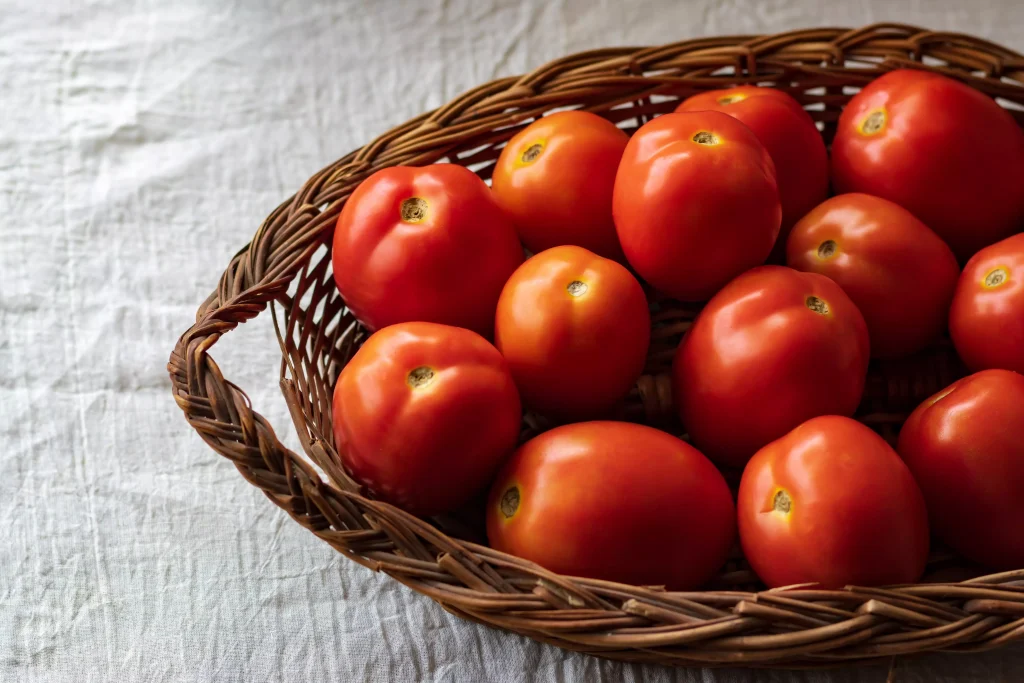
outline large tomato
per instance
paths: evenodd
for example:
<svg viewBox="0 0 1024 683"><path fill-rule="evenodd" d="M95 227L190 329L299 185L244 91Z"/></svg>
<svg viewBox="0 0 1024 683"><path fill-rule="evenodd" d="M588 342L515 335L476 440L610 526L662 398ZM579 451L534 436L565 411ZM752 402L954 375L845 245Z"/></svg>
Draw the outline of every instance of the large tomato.
<svg viewBox="0 0 1024 683"><path fill-rule="evenodd" d="M456 509L485 487L500 464L514 450L520 430L521 408L515 384L499 351L479 335L466 329L425 322L412 322L386 327L371 336L343 369L334 391L333 423L336 446L346 469L376 495L415 514L429 515Z"/></svg>
<svg viewBox="0 0 1024 683"><path fill-rule="evenodd" d="M492 333L497 300L506 279L524 259L522 249L513 227L481 179L469 170L453 164L438 164L420 168L394 167L378 171L358 186L344 206L335 229L332 255L334 279L347 305L371 330L406 321L429 321L469 328L489 337Z"/></svg>
<svg viewBox="0 0 1024 683"><path fill-rule="evenodd" d="M1003 240L978 252L966 265L958 283L951 307L949 325L952 338L958 354L970 369L1002 368L1024 373L1024 233Z"/></svg>
<svg viewBox="0 0 1024 683"><path fill-rule="evenodd" d="M492 188L498 201L513 221L523 243L530 251L537 252L559 245L578 245L606 257L622 261L623 257L612 217L612 193L616 170L629 138L626 133L607 120L593 113L581 111L565 111L543 117L515 135L502 151L492 175Z"/></svg>
<svg viewBox="0 0 1024 683"><path fill-rule="evenodd" d="M714 576L724 563L735 538L735 514L732 497L723 476L695 449L676 437L643 425L613 422L589 422L562 426L526 442L505 465L492 486L487 508L487 534L493 548L528 559L554 572L641 585L661 585L680 590L696 588Z"/></svg>
<svg viewBox="0 0 1024 683"><path fill-rule="evenodd" d="M861 400L869 358L869 339L864 319L849 297L828 277L777 266L766 266L744 273L720 291L700 313L676 352L672 372L674 397L681 419L695 446L717 462L741 468L757 450L812 417L825 414L852 415Z"/></svg>
<svg viewBox="0 0 1024 683"><path fill-rule="evenodd" d="M507 361L526 406L555 419L576 420L603 416L629 392L644 368L650 337L650 315L643 288L624 266L574 245L551 248L530 258L512 274L503 291L497 306L495 344Z"/></svg>
<svg viewBox="0 0 1024 683"><path fill-rule="evenodd" d="M826 588L840 588L846 585L873 586L916 582L924 571L930 546L926 503L908 468L888 444L867 427L847 417L825 416L810 420L759 451L745 468L738 493L738 522L743 551L752 568L769 587L815 582Z"/></svg>
<svg viewBox="0 0 1024 683"><path fill-rule="evenodd" d="M778 236L782 214L773 162L755 135L741 122L721 112L707 111L665 114L642 126L631 138L618 169L613 196L613 213L619 238L628 261L647 282L675 298L692 301L706 300L737 274L765 262Z"/></svg>
<svg viewBox="0 0 1024 683"><path fill-rule="evenodd" d="M709 91L692 96L679 105L676 112L710 110L725 113L739 120L751 129L770 154L775 166L783 214L781 231L774 250L776 261L784 260L786 239L792 226L809 211L827 197L829 188L828 158L824 141L812 118L793 97L777 89L744 85L726 89Z"/></svg>
<svg viewBox="0 0 1024 683"><path fill-rule="evenodd" d="M949 307L959 274L957 258L943 241L907 210L885 199L854 193L831 198L810 212L794 227L788 242L787 264L794 269L826 275L840 285L858 307L867 322L872 356L882 358L892 358L912 354L937 340L946 330Z"/></svg>
<svg viewBox="0 0 1024 683"><path fill-rule="evenodd" d="M1024 376L1007 370L986 370L960 380L922 403L910 416L900 432L898 450L918 481L927 502L932 528L938 537L967 558L997 569L1018 569L1024 566L1024 442L1020 435L1024 424Z"/></svg>
<svg viewBox="0 0 1024 683"><path fill-rule="evenodd" d="M1024 216L1024 134L1011 115L985 95L960 82L935 74L912 70L897 70L876 79L850 100L841 115L832 148L832 178L837 193L862 192L886 198L911 211L950 245L962 262L978 250L1020 229Z"/></svg>

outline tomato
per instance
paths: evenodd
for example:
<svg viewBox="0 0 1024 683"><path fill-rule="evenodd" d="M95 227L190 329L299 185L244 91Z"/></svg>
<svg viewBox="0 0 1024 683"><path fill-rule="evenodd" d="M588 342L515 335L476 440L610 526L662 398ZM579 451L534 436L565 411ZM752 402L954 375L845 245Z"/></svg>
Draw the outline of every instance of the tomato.
<svg viewBox="0 0 1024 683"><path fill-rule="evenodd" d="M624 260L612 217L612 190L618 165L629 138L626 133L607 120L593 113L581 111L563 111L543 117L515 135L502 151L492 175L492 188L498 201L512 219L524 245L534 253L559 245L577 245L609 258Z"/></svg>
<svg viewBox="0 0 1024 683"><path fill-rule="evenodd" d="M602 416L627 395L644 368L650 339L650 315L643 288L624 266L574 245L551 248L527 260L508 280L497 305L495 344L507 361L526 406L549 417L568 421Z"/></svg>
<svg viewBox="0 0 1024 683"><path fill-rule="evenodd" d="M333 419L335 443L343 464L352 476L381 498L421 516L459 509L486 486L501 463L515 449L520 431L521 407L513 379L501 354L481 336L466 329L425 322L410 322L387 327L372 335L343 369L334 390Z"/></svg>
<svg viewBox="0 0 1024 683"><path fill-rule="evenodd" d="M793 97L777 89L744 85L726 89L704 92L688 98L677 108L676 112L710 110L728 114L748 126L768 151L774 163L782 208L782 228L774 249L775 260L782 261L785 257L786 239L792 226L809 211L828 197L829 183L828 158L824 141L812 118Z"/></svg>
<svg viewBox="0 0 1024 683"><path fill-rule="evenodd" d="M783 435L807 419L823 414L852 415L861 401L869 358L868 332L863 317L848 296L829 278L813 273L803 273L779 266L764 266L745 273L723 288L700 313L676 352L672 370L673 394L681 420L695 446L715 461L727 466L742 467L759 448Z"/></svg>
<svg viewBox="0 0 1024 683"><path fill-rule="evenodd" d="M923 71L897 70L876 79L851 99L841 115L832 147L832 175L836 192L862 192L892 200L911 211L950 245L962 262L978 250L1020 229L1024 216L1024 134L1011 115L985 95L960 82Z"/></svg>
<svg viewBox="0 0 1024 683"><path fill-rule="evenodd" d="M556 573L645 585L663 585L673 589L692 589L711 579L724 563L735 538L735 514L732 497L723 476L696 449L668 434L643 425L613 422L588 422L563 426L541 434L520 447L500 472L491 489L487 507L487 534L493 548L530 560Z"/></svg>
<svg viewBox="0 0 1024 683"><path fill-rule="evenodd" d="M957 285L950 312L949 327L956 350L966 365L973 371L989 368L1001 368L1024 373L1024 233L1003 240L978 252L966 265Z"/></svg>
<svg viewBox="0 0 1024 683"><path fill-rule="evenodd" d="M927 503L932 527L937 537L968 559L999 569L1018 569L1024 566L1024 451L1021 429L1024 424L1024 376L1007 370L985 370L960 380L926 400L910 416L900 432L898 450L919 483Z"/></svg>
<svg viewBox="0 0 1024 683"><path fill-rule="evenodd" d="M812 582L827 588L841 588L847 585L873 586L916 582L924 572L929 548L928 518L924 499L908 468L884 439L859 422L840 416L821 416L808 421L760 450L750 461L743 473L738 495L738 522L743 551L752 568L770 588Z"/></svg>
<svg viewBox="0 0 1024 683"><path fill-rule="evenodd" d="M395 167L379 170L358 186L346 203L335 228L332 255L334 279L349 309L372 330L407 321L429 321L469 328L489 337L492 333L497 299L507 278L523 260L523 251L512 225L492 197L489 188L470 170L453 164L437 164L421 168Z"/></svg>
<svg viewBox="0 0 1024 683"><path fill-rule="evenodd" d="M872 356L880 358L902 357L917 352L940 338L946 330L949 307L959 274L959 267L955 256L946 244L911 213L893 202L872 196L853 193L831 198L813 210L794 227L788 242L787 265L798 270L826 275L840 285L858 307L867 322Z"/></svg>
<svg viewBox="0 0 1024 683"><path fill-rule="evenodd" d="M724 113L703 111L661 115L643 126L631 137L617 172L613 196L613 213L618 236L629 263L650 284L673 297L690 301L704 301L739 273L765 262L778 235L781 222L781 209L773 162L762 144L746 126Z"/></svg>

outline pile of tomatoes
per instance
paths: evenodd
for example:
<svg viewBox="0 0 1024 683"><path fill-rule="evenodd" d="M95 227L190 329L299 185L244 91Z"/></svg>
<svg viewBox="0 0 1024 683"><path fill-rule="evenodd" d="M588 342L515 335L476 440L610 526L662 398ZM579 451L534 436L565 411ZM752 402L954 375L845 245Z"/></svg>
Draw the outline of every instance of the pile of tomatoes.
<svg viewBox="0 0 1024 683"><path fill-rule="evenodd" d="M460 165L381 169L355 189L339 217L333 241L333 276L348 307L373 333L344 368L334 389L333 416L336 445L346 471L377 497L423 517L485 504L489 543L559 573L681 589L696 588L718 573L738 539L753 570L769 587L814 582L827 587L915 582L924 571L932 534L973 562L998 569L1024 566L1024 280L1024 132L998 103L957 81L917 70L886 73L856 94L841 115L830 153L812 118L792 97L776 89L747 86L698 94L629 135L595 113L564 111L539 118L508 141L493 170L491 186ZM947 332L971 374L928 399L905 421L896 448L852 417L861 401L870 358L906 358L938 342ZM678 346L672 369L673 403L688 441L647 426L611 420L644 369L651 337L650 300L657 296L706 304ZM524 409L559 425L519 445ZM743 469L738 490L731 490L720 470Z"/></svg>

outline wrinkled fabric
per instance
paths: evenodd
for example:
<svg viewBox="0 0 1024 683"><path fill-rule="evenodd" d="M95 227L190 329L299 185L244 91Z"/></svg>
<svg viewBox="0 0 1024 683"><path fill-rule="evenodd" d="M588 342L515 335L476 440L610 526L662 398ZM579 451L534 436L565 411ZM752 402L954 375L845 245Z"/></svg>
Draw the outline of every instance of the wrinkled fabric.
<svg viewBox="0 0 1024 683"><path fill-rule="evenodd" d="M290 0L276 2L230 0L0 0L0 682L332 681L601 681L737 683L751 681L882 682L887 666L804 673L659 668L608 663L461 621L387 577L352 564L290 520L199 439L172 400L165 365L170 351L235 251L251 237L262 218L315 171L374 136L487 80L527 70L570 52L608 45L643 45L711 34L772 32L799 26L854 25L886 19L975 33L1024 51L1024 6L1016 0L986 2L745 0L684 2L672 0L448 0L441 2ZM222 339L212 354L292 447L298 446L277 383L279 351L265 314ZM976 656L930 656L900 664L896 681L1016 680L1024 668L1024 648Z"/></svg>

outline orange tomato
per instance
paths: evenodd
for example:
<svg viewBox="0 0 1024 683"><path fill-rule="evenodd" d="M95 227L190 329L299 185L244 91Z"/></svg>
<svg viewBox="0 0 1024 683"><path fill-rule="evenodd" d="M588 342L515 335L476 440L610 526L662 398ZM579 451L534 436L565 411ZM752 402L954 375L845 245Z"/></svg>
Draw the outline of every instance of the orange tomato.
<svg viewBox="0 0 1024 683"><path fill-rule="evenodd" d="M469 328L488 337L492 335L497 299L507 278L523 260L523 251L512 225L492 197L489 188L470 170L453 164L438 164L420 168L396 167L379 170L358 186L348 199L338 219L333 240L333 276L341 294L351 311L372 330L406 321L429 321Z"/></svg>
<svg viewBox="0 0 1024 683"><path fill-rule="evenodd" d="M613 213L620 242L628 260L643 279L674 298L692 301L704 301L736 275L765 261L779 233L782 214L774 166L768 153L749 128L725 113L704 111L661 115L643 126L631 137L617 172L613 198Z"/></svg>
<svg viewBox="0 0 1024 683"><path fill-rule="evenodd" d="M682 421L696 447L718 463L741 468L757 450L812 417L827 414L852 415L861 401L869 358L869 340L864 319L849 297L829 278L813 273L803 273L779 266L766 266L746 272L721 290L700 313L677 350L672 369L673 395Z"/></svg>
<svg viewBox="0 0 1024 683"><path fill-rule="evenodd" d="M1008 238L979 251L966 265L957 285L950 313L949 328L956 350L968 368L975 371L988 368L1001 368L1024 373L1024 233Z"/></svg>
<svg viewBox="0 0 1024 683"><path fill-rule="evenodd" d="M924 499L908 468L886 442L867 427L851 419L838 416L824 416L810 420L759 451L745 468L738 493L738 522L743 551L752 568L769 587L815 582L826 588L841 588L847 585L873 586L916 582L924 572L929 548L928 519Z"/></svg>
<svg viewBox="0 0 1024 683"><path fill-rule="evenodd" d="M345 469L380 498L421 516L459 509L486 486L499 465L514 450L520 431L521 409L515 384L500 353L480 335L465 329L425 322L414 322L389 326L372 335L343 369L334 391L333 420L335 443Z"/></svg>
<svg viewBox="0 0 1024 683"><path fill-rule="evenodd" d="M840 285L861 311L867 324L872 355L879 358L894 358L915 353L939 339L946 330L949 307L959 274L956 257L945 243L907 210L888 200L856 193L832 197L806 215L793 229L788 242L787 265L798 270L826 275Z"/></svg>
<svg viewBox="0 0 1024 683"><path fill-rule="evenodd" d="M578 245L607 258L624 261L612 217L612 191L617 167L629 138L626 133L607 120L595 114L582 111L563 111L543 117L516 134L502 151L492 175L492 188L499 203L511 218L524 245L534 253L559 245Z"/></svg>
<svg viewBox="0 0 1024 683"><path fill-rule="evenodd" d="M786 239L792 226L809 211L828 197L829 183L828 158L824 141L812 118L793 97L777 89L745 85L700 93L685 100L675 111L717 111L730 115L748 126L768 151L774 163L783 213L781 230L773 252L774 260L781 262L785 257Z"/></svg>
<svg viewBox="0 0 1024 683"><path fill-rule="evenodd" d="M986 370L960 380L922 403L910 416L900 432L898 450L919 483L927 503L932 527L938 537L968 559L999 569L1018 569L1024 566L1024 495L1024 441L1020 438L1024 423L1024 376L1007 370Z"/></svg>
<svg viewBox="0 0 1024 683"><path fill-rule="evenodd" d="M1024 133L1011 115L983 93L950 78L917 70L897 70L875 79L849 101L840 117L832 148L832 179L837 193L862 192L892 200L913 213L948 243L962 263L981 248L1020 230L1024 220Z"/></svg>
<svg viewBox="0 0 1024 683"><path fill-rule="evenodd" d="M487 505L487 534L493 548L530 560L554 572L642 585L661 585L680 590L695 588L707 581L722 567L735 538L735 512L731 495L723 476L696 449L668 434L642 425L612 422L590 422L562 426L535 437L519 448L494 481Z"/></svg>
<svg viewBox="0 0 1024 683"><path fill-rule="evenodd" d="M551 248L527 260L509 279L498 302L495 343L508 363L525 404L540 413L562 420L575 420L602 416L626 396L644 368L650 337L650 317L646 298L638 281L622 265L573 245Z"/></svg>

